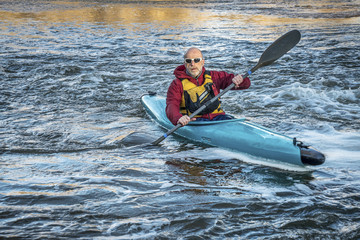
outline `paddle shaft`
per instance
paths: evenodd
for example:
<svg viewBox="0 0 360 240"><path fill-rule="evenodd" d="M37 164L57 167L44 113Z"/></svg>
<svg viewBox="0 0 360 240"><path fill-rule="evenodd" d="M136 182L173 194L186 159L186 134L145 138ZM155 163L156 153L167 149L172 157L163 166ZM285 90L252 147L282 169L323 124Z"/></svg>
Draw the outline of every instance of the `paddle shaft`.
<svg viewBox="0 0 360 240"><path fill-rule="evenodd" d="M254 72L259 68L272 64L276 60L282 56L296 45L300 40L301 36L299 30L294 30L285 34L279 38L273 43L264 51L257 64L257 65L245 74L244 73L243 78L247 77ZM222 91L216 96L207 102L189 116L191 120L194 117L204 110L207 106L211 104L226 93L231 89L235 87L234 82ZM155 145L158 144L182 126L180 123L174 127L158 139L151 144Z"/></svg>

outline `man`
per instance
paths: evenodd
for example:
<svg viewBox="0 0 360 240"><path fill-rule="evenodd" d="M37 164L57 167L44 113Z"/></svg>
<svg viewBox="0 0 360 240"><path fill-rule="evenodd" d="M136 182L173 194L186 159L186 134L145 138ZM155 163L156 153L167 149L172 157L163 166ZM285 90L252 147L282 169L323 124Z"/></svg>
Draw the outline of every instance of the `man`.
<svg viewBox="0 0 360 240"><path fill-rule="evenodd" d="M220 89L224 89L233 83L235 84L235 89L246 89L250 87L250 79L248 78L243 79L241 75L230 74L222 71L206 71L204 66L205 60L201 51L197 48L189 48L184 56L184 64L177 67L174 72L175 78L168 89L166 103L166 113L169 120L175 125L180 124L183 126L187 125L190 121L199 120L219 120L232 118L221 109L220 101L216 101L194 118L190 119L189 115L190 115L203 104L219 93Z"/></svg>

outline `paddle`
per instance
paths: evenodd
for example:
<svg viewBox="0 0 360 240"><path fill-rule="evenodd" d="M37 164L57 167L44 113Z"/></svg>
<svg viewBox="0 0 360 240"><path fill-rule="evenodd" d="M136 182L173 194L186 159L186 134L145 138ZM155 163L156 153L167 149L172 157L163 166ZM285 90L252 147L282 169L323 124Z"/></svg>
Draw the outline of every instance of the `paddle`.
<svg viewBox="0 0 360 240"><path fill-rule="evenodd" d="M298 30L292 30L279 38L266 49L261 56L256 66L247 72L243 77L244 79L261 67L269 65L281 57L296 45L300 41L301 35ZM197 115L202 111L209 105L211 104L231 89L236 85L233 83L226 88L216 96L207 102L189 116L190 119ZM174 127L158 139L151 144L155 145L158 144L182 126L180 123Z"/></svg>

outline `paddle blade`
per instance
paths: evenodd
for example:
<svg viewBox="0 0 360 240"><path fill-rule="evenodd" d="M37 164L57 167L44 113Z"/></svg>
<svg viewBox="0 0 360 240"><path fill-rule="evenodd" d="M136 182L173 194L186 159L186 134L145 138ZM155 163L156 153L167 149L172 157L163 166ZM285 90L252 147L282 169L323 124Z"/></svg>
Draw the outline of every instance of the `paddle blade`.
<svg viewBox="0 0 360 240"><path fill-rule="evenodd" d="M299 31L297 30L292 30L279 38L267 48L260 58L260 59L257 66L260 67L269 65L281 57L291 49L300 41L301 35Z"/></svg>
<svg viewBox="0 0 360 240"><path fill-rule="evenodd" d="M139 145L143 145L148 144L151 142L155 141L154 136L148 134L136 132L132 132L134 133L131 133L122 139L120 143L125 146L128 147Z"/></svg>

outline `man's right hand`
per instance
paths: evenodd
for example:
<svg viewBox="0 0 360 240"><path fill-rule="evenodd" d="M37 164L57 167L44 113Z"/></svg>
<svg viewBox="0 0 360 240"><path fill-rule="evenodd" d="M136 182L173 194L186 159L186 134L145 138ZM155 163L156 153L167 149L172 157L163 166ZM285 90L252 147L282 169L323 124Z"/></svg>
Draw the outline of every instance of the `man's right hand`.
<svg viewBox="0 0 360 240"><path fill-rule="evenodd" d="M193 121L197 119L195 118L190 119L190 117L186 115L183 115L177 122L178 125L179 123L183 126L187 125L190 121Z"/></svg>

